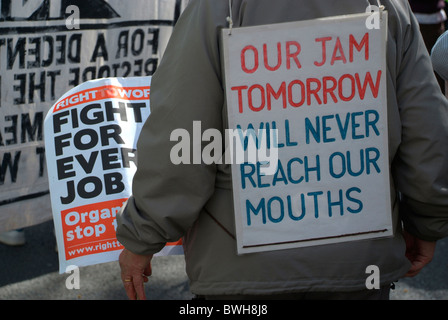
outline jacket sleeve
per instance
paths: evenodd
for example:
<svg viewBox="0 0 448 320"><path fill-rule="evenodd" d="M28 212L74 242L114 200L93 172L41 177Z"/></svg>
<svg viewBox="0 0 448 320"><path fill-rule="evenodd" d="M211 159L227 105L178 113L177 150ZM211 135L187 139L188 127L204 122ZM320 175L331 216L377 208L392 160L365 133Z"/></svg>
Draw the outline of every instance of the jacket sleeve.
<svg viewBox="0 0 448 320"><path fill-rule="evenodd" d="M201 143L201 133L210 128L222 130L222 113L224 94L222 90L218 32L221 26L225 28L226 18L224 13L228 11L221 7L228 2L192 0L176 24L162 60L151 81L151 113L143 128L137 145L138 155L137 170L133 182L132 195L117 218L117 239L129 250L138 254L153 254L161 250L166 243L179 240L197 219L201 210L214 191L216 165L194 164L173 164L170 156L172 148L180 142L192 151L198 150L193 144ZM188 139L169 141L171 133L177 129L182 129L189 134ZM196 128L194 132L193 124L196 120ZM221 16L215 12L223 12ZM191 152L189 158L194 159ZM197 131L199 125L201 132Z"/></svg>
<svg viewBox="0 0 448 320"><path fill-rule="evenodd" d="M402 140L393 164L394 179L402 196L401 209L401 217L407 231L422 239L433 241L448 236L448 102L441 92L435 78L430 58L420 35L418 23L415 18L409 10L410 23L405 31L404 45L401 49L401 61L398 65L398 76L396 84L397 99L402 125Z"/></svg>

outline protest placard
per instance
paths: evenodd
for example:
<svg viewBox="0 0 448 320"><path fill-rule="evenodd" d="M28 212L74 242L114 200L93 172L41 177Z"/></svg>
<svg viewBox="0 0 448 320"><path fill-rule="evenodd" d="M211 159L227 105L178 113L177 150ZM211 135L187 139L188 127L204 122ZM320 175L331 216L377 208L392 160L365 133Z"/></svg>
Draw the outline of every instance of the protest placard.
<svg viewBox="0 0 448 320"><path fill-rule="evenodd" d="M60 273L64 272L69 265L83 266L117 260L123 246L116 240L116 215L131 194L132 179L136 170L137 151L136 147L141 128L150 113L150 87L151 77L131 77L127 78L110 78L88 81L69 91L56 102L45 118L45 145L52 209L59 255ZM169 243L158 255L182 254L181 241L174 243Z"/></svg>
<svg viewBox="0 0 448 320"><path fill-rule="evenodd" d="M0 232L33 225L51 219L48 182L45 161L44 133L43 124L45 115L58 98L72 88L88 80L106 77L148 76L153 74L164 51L174 25L188 0L94 0L90 1L78 0L30 0L24 1L0 0L0 189Z"/></svg>
<svg viewBox="0 0 448 320"><path fill-rule="evenodd" d="M229 129L256 129L257 135L251 134L245 138L261 140L251 145L265 145L279 153L276 169L268 174L262 171L263 163L251 161L232 164L232 169L238 252L243 253L280 249L390 236L392 232L389 174L386 86L386 49L387 13L382 10L380 28L366 28L366 21L371 14L360 14L270 25L222 30ZM277 137L259 144L273 129Z"/></svg>

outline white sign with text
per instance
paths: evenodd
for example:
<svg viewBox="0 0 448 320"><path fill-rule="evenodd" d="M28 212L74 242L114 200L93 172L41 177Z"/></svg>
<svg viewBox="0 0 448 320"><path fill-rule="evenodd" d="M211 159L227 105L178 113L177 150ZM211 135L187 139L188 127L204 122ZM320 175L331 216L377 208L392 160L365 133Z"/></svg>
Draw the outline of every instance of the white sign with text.
<svg viewBox="0 0 448 320"><path fill-rule="evenodd" d="M267 175L262 170L263 162L245 162L232 165L238 253L246 253L390 236L392 231L389 176L386 83L386 47L387 13L381 11L380 28L365 28L368 13L297 22L222 30L229 129L258 130L259 134L247 138L259 141L269 137L269 130L275 130L277 137L267 142L268 148L276 148L279 156L276 170Z"/></svg>

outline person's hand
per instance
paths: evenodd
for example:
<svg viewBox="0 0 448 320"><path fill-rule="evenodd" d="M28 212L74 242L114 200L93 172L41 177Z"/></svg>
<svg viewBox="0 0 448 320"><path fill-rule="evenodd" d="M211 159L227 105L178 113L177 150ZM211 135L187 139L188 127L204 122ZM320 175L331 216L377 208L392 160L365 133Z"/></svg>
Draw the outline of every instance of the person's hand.
<svg viewBox="0 0 448 320"><path fill-rule="evenodd" d="M124 249L121 253L119 257L119 263L121 270L121 277L126 292L129 299L134 300L145 300L146 298L144 287L144 283L148 281L148 276L150 276L152 272L151 267L151 263L152 255L144 256L146 255L137 255L126 249Z"/></svg>
<svg viewBox="0 0 448 320"><path fill-rule="evenodd" d="M413 277L417 275L432 259L435 251L436 243L435 241L426 241L418 238L404 231L404 238L406 242L406 256L410 261L412 265L411 267L405 275L405 277Z"/></svg>

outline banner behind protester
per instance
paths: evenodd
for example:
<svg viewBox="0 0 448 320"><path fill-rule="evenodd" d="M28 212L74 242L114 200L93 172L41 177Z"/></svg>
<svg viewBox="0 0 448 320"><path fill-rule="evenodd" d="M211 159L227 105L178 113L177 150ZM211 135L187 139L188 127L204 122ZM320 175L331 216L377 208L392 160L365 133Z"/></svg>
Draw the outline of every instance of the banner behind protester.
<svg viewBox="0 0 448 320"><path fill-rule="evenodd" d="M116 260L123 248L116 238L116 215L131 193L132 178L135 172L137 155L136 146L141 127L150 113L150 77L132 77L128 78L111 78L88 81L71 90L58 100L45 118L45 145L53 216L59 252L60 272L64 272L69 265L83 266ZM182 247L178 243L169 245L159 254L182 253Z"/></svg>
<svg viewBox="0 0 448 320"><path fill-rule="evenodd" d="M20 1L10 0L0 0L0 174L0 232L32 225L51 219L48 182L45 164L44 131L43 124L45 115L56 100L70 89L88 80L107 77L127 77L152 75L162 55L175 23L186 4L187 0L133 0L129 1L113 0L78 1L57 0L53 1L37 0Z"/></svg>

